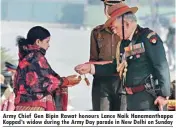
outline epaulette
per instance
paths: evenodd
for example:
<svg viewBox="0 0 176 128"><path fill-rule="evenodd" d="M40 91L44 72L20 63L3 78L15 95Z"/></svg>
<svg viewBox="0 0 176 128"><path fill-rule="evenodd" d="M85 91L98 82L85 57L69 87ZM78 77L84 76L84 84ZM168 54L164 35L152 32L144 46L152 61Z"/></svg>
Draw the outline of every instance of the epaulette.
<svg viewBox="0 0 176 128"><path fill-rule="evenodd" d="M102 24L103 25L99 25L94 28L94 30L100 30L104 29L104 25Z"/></svg>
<svg viewBox="0 0 176 128"><path fill-rule="evenodd" d="M150 43L155 44L156 44L157 40L156 32L152 31L149 33L148 32L147 38L148 38Z"/></svg>
<svg viewBox="0 0 176 128"><path fill-rule="evenodd" d="M94 30L99 31L105 30L106 31L112 34L112 31L108 28L105 27L103 23L102 25L99 25L94 28Z"/></svg>
<svg viewBox="0 0 176 128"><path fill-rule="evenodd" d="M111 34L113 34L113 32L109 29L111 28L105 28L105 30Z"/></svg>
<svg viewBox="0 0 176 128"><path fill-rule="evenodd" d="M155 35L157 34L153 31L151 32L147 35L148 40L149 39L154 35Z"/></svg>

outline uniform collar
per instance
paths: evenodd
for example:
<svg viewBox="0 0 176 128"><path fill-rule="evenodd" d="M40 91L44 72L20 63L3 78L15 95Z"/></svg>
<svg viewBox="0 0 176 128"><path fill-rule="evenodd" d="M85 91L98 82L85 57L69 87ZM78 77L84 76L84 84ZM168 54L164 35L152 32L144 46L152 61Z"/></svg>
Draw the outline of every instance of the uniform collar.
<svg viewBox="0 0 176 128"><path fill-rule="evenodd" d="M139 26L136 26L136 27L133 31L129 38L127 39L131 40L132 40L132 39L134 35L135 33L136 35L137 27Z"/></svg>
<svg viewBox="0 0 176 128"><path fill-rule="evenodd" d="M110 34L114 34L113 33L110 28L104 28L105 30L106 31L110 33Z"/></svg>
<svg viewBox="0 0 176 128"><path fill-rule="evenodd" d="M101 29L102 30L104 30L111 34L113 34L113 33L109 27L105 27L105 25L103 25Z"/></svg>

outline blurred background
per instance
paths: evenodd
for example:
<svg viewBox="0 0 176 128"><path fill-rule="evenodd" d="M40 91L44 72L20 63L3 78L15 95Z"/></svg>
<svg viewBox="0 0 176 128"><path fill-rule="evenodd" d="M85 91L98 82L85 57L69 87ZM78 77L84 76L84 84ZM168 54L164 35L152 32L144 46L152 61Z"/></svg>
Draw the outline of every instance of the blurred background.
<svg viewBox="0 0 176 128"><path fill-rule="evenodd" d="M18 50L16 46L16 38L18 35L25 36L29 29L34 26L39 25L47 28L51 33L51 44L46 56L51 66L56 72L62 76L66 76L71 74L75 74L74 70L74 66L78 64L86 62L89 60L90 41L90 33L93 27L102 24L106 21L106 17L104 15L104 8L103 3L99 0L1 0L1 59L1 72L4 68L4 62L6 61L10 62L14 64L18 64ZM171 73L171 80L175 79L175 54L176 56L175 48L176 40L175 31L175 24L176 20L175 13L175 0L126 0L126 3L130 6L138 6L139 10L136 14L138 19L138 23L142 26L151 28L159 34L163 41L169 66ZM80 84L75 87L69 88L69 110L75 111L80 110L89 110L92 108L91 99L91 86L87 86L83 80ZM92 82L92 75L87 75L88 79Z"/></svg>

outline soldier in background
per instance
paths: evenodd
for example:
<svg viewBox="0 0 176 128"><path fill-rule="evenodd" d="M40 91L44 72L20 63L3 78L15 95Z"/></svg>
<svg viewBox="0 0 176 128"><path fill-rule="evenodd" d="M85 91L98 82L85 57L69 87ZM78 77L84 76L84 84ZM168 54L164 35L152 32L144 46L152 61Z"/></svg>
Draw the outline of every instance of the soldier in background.
<svg viewBox="0 0 176 128"><path fill-rule="evenodd" d="M1 75L1 82L0 80L1 86L1 95L0 102L1 100L0 109L2 111L14 111L15 109L14 103L15 95L13 91L13 78L16 71L17 66L14 65L8 62L5 62L5 64L6 70L3 71Z"/></svg>
<svg viewBox="0 0 176 128"><path fill-rule="evenodd" d="M125 93L126 92L122 91L121 85L121 81L118 75L97 76L96 76L94 75L92 90L92 98L93 110L96 111L119 111L126 110L126 98ZM90 58L89 63L93 63L102 64L108 63L112 61L116 58L116 49L118 45L116 45L120 42L120 38L112 32L110 28L105 28L103 24L94 28L91 33L90 46ZM107 11L110 6L120 3L123 0L100 0L104 2L104 12L107 18L109 18Z"/></svg>
<svg viewBox="0 0 176 128"><path fill-rule="evenodd" d="M5 85L4 87L4 81L5 79L3 75L1 73L0 76L0 80L1 92L1 97L3 93L2 93L4 89Z"/></svg>

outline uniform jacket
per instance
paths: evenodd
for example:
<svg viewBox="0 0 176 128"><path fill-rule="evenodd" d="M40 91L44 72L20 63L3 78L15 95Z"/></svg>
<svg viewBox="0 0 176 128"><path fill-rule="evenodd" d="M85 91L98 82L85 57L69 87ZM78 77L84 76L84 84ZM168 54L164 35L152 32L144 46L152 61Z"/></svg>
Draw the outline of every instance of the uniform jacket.
<svg viewBox="0 0 176 128"><path fill-rule="evenodd" d="M96 27L92 30L90 40L90 61L113 61L111 60L115 59L116 55L116 48L119 41L120 40L118 36L114 35L108 28L104 28L104 25L100 25Z"/></svg>
<svg viewBox="0 0 176 128"><path fill-rule="evenodd" d="M170 96L170 76L168 64L167 62L165 53L162 40L160 38L156 33L151 30L147 28L142 28L138 25L136 29L132 40L136 37L136 41L135 44L129 45L132 41L123 41L121 44L121 56L125 53L128 65L127 69L128 69L126 76L126 86L129 87L134 87L145 83L145 79L151 74L153 75L155 79L158 79L158 86L159 86L161 90L158 95L163 96ZM153 102L152 98L149 94L144 91L145 92L140 92L127 97L128 103L128 108L132 108L132 110L134 110L138 108L145 109L153 104ZM116 62L115 60L113 64L99 65L95 65L96 72L95 75L112 74L116 72ZM143 101L147 101L145 103L140 105L139 103L145 102ZM137 104L138 106L134 105Z"/></svg>

